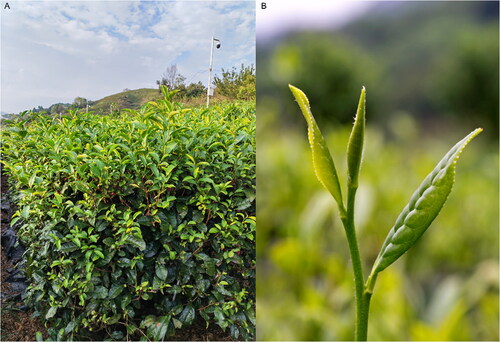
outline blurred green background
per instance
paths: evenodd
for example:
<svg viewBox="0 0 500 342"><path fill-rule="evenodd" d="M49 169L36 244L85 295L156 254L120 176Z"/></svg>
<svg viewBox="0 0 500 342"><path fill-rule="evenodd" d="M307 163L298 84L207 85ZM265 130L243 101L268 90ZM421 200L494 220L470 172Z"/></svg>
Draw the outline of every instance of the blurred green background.
<svg viewBox="0 0 500 342"><path fill-rule="evenodd" d="M332 152L341 180L345 184L345 151L362 84L367 88L367 128L356 210L357 233L366 277L390 228L416 188L442 157L456 142L478 126L485 129L465 150L457 166L456 184L441 213L417 244L399 260L379 275L372 300L369 324L369 340L499 340L499 160L498 156L499 52L498 6L496 2L372 2L368 14L335 31L296 31L262 44L257 36L257 216L257 340L352 340L354 328L354 285L347 242L333 200L313 175L305 122L287 86L289 82L307 93L314 114Z"/></svg>

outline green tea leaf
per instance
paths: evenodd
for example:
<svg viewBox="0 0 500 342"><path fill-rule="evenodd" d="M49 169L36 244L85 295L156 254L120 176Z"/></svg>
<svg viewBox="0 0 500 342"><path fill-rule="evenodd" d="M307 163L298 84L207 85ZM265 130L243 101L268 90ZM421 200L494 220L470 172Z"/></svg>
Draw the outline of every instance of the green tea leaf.
<svg viewBox="0 0 500 342"><path fill-rule="evenodd" d="M195 317L195 310L192 304L188 304L183 310L180 315L179 318L180 321L185 325L190 325L193 321Z"/></svg>
<svg viewBox="0 0 500 342"><path fill-rule="evenodd" d="M106 258L104 256L104 255L101 250L97 249L94 249L93 251L96 255L102 259Z"/></svg>
<svg viewBox="0 0 500 342"><path fill-rule="evenodd" d="M122 310L126 310L125 309L131 302L131 295L132 294L128 293L121 297L121 299L120 306Z"/></svg>
<svg viewBox="0 0 500 342"><path fill-rule="evenodd" d="M222 309L219 307L215 307L214 310L214 316L217 324L225 331L226 326L227 328L228 323L225 318Z"/></svg>
<svg viewBox="0 0 500 342"><path fill-rule="evenodd" d="M173 317L172 316L172 321L174 325L175 329L180 329L182 326L182 322L177 319Z"/></svg>
<svg viewBox="0 0 500 342"><path fill-rule="evenodd" d="M151 166L150 167L152 171L155 176L155 177L159 177L160 173L159 175L159 171L156 166L157 165L151 164Z"/></svg>
<svg viewBox="0 0 500 342"><path fill-rule="evenodd" d="M161 317L155 322L148 327L147 331L148 337L152 338L155 341L162 341L166 334L168 329L168 326L170 321L170 317L168 314L167 316L163 316Z"/></svg>
<svg viewBox="0 0 500 342"><path fill-rule="evenodd" d="M65 334L68 334L73 331L77 324L77 322L73 320L74 321L70 321L67 325L64 330Z"/></svg>
<svg viewBox="0 0 500 342"><path fill-rule="evenodd" d="M168 275L168 270L166 266L165 265L157 264L155 270L156 276L160 279L164 281L165 281Z"/></svg>
<svg viewBox="0 0 500 342"><path fill-rule="evenodd" d="M348 178L349 185L352 187L357 188L358 184L358 178L363 152L364 137L365 123L365 89L363 86L354 123L349 140L347 150Z"/></svg>
<svg viewBox="0 0 500 342"><path fill-rule="evenodd" d="M155 152L149 152L149 156L150 154L157 163L161 162L160 161L160 158L158 154Z"/></svg>
<svg viewBox="0 0 500 342"><path fill-rule="evenodd" d="M144 240L133 235L128 235L126 239L126 242L138 248L142 251L144 251L146 248L146 244Z"/></svg>
<svg viewBox="0 0 500 342"><path fill-rule="evenodd" d="M97 286L94 290L94 297L99 299L103 299L107 297L108 295L108 290L106 287L102 286Z"/></svg>
<svg viewBox="0 0 500 342"><path fill-rule="evenodd" d="M90 167L90 169L92 173L93 174L97 177L100 177L101 175L101 170L98 166L97 164L91 164Z"/></svg>
<svg viewBox="0 0 500 342"><path fill-rule="evenodd" d="M332 195L339 205L339 206L343 208L343 203L340 185L335 166L329 150L310 109L309 101L304 93L296 87L289 85L291 91L299 105L308 125L308 137L312 153L314 170L317 177L320 182Z"/></svg>
<svg viewBox="0 0 500 342"><path fill-rule="evenodd" d="M113 331L110 335L114 340L119 340L117 341L123 340L124 335L125 334L121 331L115 330L117 331ZM106 322L108 323L106 324L110 324L111 320L110 320ZM112 320L114 321L116 318Z"/></svg>
<svg viewBox="0 0 500 342"><path fill-rule="evenodd" d="M141 322L140 327L142 328L149 327L155 323L157 319L158 318L154 315L147 315Z"/></svg>
<svg viewBox="0 0 500 342"><path fill-rule="evenodd" d="M123 291L124 287L122 284L114 283L116 284L111 285L111 287L109 290L109 292L108 297L111 299L117 298L119 294Z"/></svg>
<svg viewBox="0 0 500 342"><path fill-rule="evenodd" d="M477 135L483 130L479 128L472 132L454 146L450 150L442 159L431 173L427 176L419 187L412 196L409 202L397 219L395 224L389 233L381 249L372 269L371 277L383 270L395 261L410 248L415 244L437 216L446 201L454 183L456 163L461 153L467 144Z"/></svg>
<svg viewBox="0 0 500 342"><path fill-rule="evenodd" d="M58 307L50 307L45 316L45 319L48 319L52 317L56 314L57 308Z"/></svg>
<svg viewBox="0 0 500 342"><path fill-rule="evenodd" d="M210 276L214 276L216 272L215 261L216 260L210 259L204 261L204 271Z"/></svg>
<svg viewBox="0 0 500 342"><path fill-rule="evenodd" d="M134 334L137 329L137 325L136 327L133 323L129 322L126 327L128 334L130 334L130 335Z"/></svg>
<svg viewBox="0 0 500 342"><path fill-rule="evenodd" d="M22 209L21 213L21 217L25 219L28 219L29 218L30 210L30 206L28 206L30 205L26 206Z"/></svg>

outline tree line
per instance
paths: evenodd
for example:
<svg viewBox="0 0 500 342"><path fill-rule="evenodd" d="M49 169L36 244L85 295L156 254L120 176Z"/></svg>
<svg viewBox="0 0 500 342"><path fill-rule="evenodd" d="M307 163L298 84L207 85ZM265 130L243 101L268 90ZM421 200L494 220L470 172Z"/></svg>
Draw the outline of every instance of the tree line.
<svg viewBox="0 0 500 342"><path fill-rule="evenodd" d="M256 91L256 74L254 65L246 66L242 64L239 70L235 67L228 70L222 69L222 76L214 75L213 85L216 89L216 93L231 99L242 100L254 100ZM174 64L167 68L161 76L161 80L156 80L159 90L162 85L166 86L170 90L178 90L178 95L182 97L192 98L201 96L207 93L207 88L201 82L186 84L186 77L179 73L177 66Z"/></svg>

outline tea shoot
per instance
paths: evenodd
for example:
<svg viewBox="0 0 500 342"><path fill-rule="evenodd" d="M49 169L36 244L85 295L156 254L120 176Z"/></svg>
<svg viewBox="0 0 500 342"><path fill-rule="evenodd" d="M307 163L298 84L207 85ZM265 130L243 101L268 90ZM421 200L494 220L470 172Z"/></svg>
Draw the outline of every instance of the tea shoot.
<svg viewBox="0 0 500 342"><path fill-rule="evenodd" d="M350 252L354 276L355 288L356 317L354 338L358 341L367 341L369 309L370 302L378 274L393 263L415 244L435 219L444 205L452 189L455 179L455 170L457 161L466 145L481 132L481 128L476 129L451 148L413 194L409 202L400 214L385 240L366 282L363 271L354 222L354 207L360 169L362 160L365 128L365 102L366 92L364 86L362 89L355 119L347 147L347 202L345 207L343 200L340 183L333 159L323 136L314 118L306 95L299 89L289 84L290 89L298 104L306 120L308 127L308 137L312 153L314 171L319 181L331 194L339 207L339 215L345 231Z"/></svg>

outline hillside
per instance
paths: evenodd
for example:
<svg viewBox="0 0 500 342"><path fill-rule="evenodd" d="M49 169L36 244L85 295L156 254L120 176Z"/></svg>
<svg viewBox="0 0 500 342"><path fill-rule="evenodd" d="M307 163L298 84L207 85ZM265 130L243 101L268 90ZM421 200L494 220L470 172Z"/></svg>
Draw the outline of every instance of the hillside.
<svg viewBox="0 0 500 342"><path fill-rule="evenodd" d="M156 101L162 98L162 95L158 89L146 88L127 90L115 94L109 95L101 99L95 101L89 100L89 111L106 114L118 110L126 108L136 110L149 101ZM41 106L31 109L32 112L45 112L51 114L65 113L69 110L85 110L86 103L86 99L81 99L79 106L75 103L55 103L46 108ZM176 94L173 99L191 107L204 106L206 102L206 94L204 93L201 95L192 97ZM216 93L211 99L211 103L218 103L227 101L231 101L231 98ZM12 115L18 115L15 114L2 113L2 118L6 118Z"/></svg>
<svg viewBox="0 0 500 342"><path fill-rule="evenodd" d="M161 95L158 89L142 88L141 89L131 90L124 91L119 93L107 96L101 99L90 103L89 109L98 113L102 111L108 113L112 107L113 110L127 108L134 109L138 109L145 103L159 99Z"/></svg>

